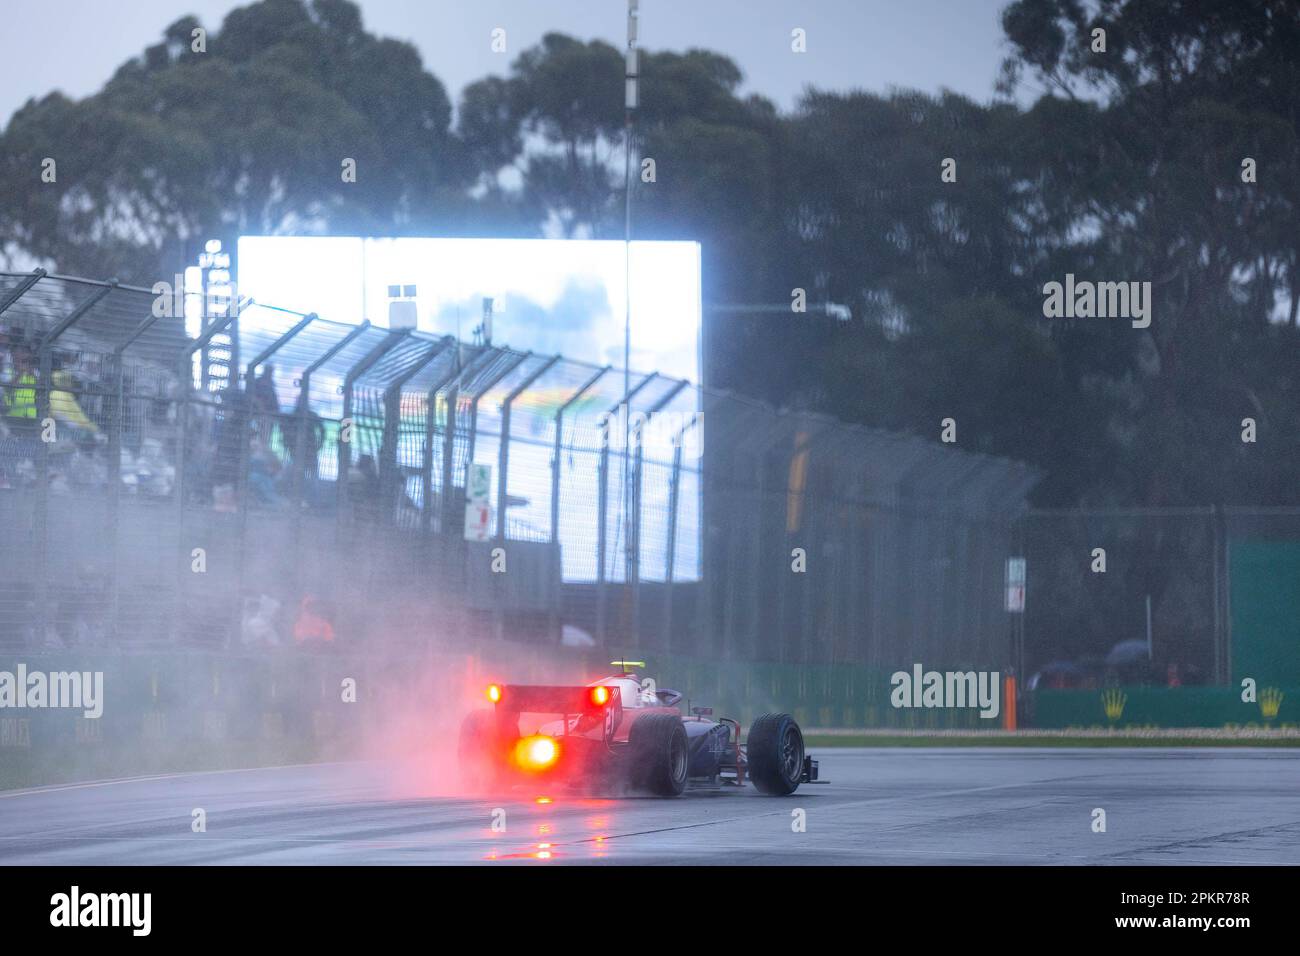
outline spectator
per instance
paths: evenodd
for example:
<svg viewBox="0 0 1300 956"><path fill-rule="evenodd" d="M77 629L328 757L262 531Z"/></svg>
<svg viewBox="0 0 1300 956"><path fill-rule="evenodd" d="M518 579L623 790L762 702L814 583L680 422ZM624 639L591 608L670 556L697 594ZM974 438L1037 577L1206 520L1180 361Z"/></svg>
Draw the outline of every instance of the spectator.
<svg viewBox="0 0 1300 956"><path fill-rule="evenodd" d="M281 430L292 467L292 475L305 483L304 499L310 502L315 502L315 486L318 478L319 456L325 440L325 427L320 417L310 407L306 394L302 393L299 397L292 415L281 422Z"/></svg>
<svg viewBox="0 0 1300 956"><path fill-rule="evenodd" d="M5 418L12 431L23 434L35 433L36 427L37 403L37 378L34 357L29 349L20 345L12 351L13 376L8 388L4 391Z"/></svg>
<svg viewBox="0 0 1300 956"><path fill-rule="evenodd" d="M214 502L219 510L232 510L234 501L234 490L237 485L243 450L248 440L248 397L242 389L228 388L221 392L222 407L217 427L216 445L211 472Z"/></svg>
<svg viewBox="0 0 1300 956"><path fill-rule="evenodd" d="M274 379L275 366L269 364L263 367L262 373L253 381L251 392L252 411L255 417L255 430L269 445L276 420L281 411Z"/></svg>
<svg viewBox="0 0 1300 956"><path fill-rule="evenodd" d="M262 435L253 437L249 463L248 486L261 502L272 505L280 504L281 499L276 489L276 478L282 467L280 460L271 449L266 439Z"/></svg>
<svg viewBox="0 0 1300 956"><path fill-rule="evenodd" d="M328 647L333 645L334 637L334 630L328 618L323 614L315 597L307 594L302 598L294 628L294 639L297 647L305 649Z"/></svg>
<svg viewBox="0 0 1300 956"><path fill-rule="evenodd" d="M72 391L73 383L71 374L62 368L60 362L53 371L50 398L50 414L60 424L70 425L75 437L79 432L97 437L101 431L82 409L75 395Z"/></svg>
<svg viewBox="0 0 1300 956"><path fill-rule="evenodd" d="M0 328L0 386L13 379L13 362L12 345L13 333Z"/></svg>
<svg viewBox="0 0 1300 956"><path fill-rule="evenodd" d="M39 450L38 393L38 366L35 353L20 335L13 339L0 386L0 403L3 407L3 413L0 417L0 437L4 447L0 449L0 486L33 483L36 478L35 459Z"/></svg>
<svg viewBox="0 0 1300 956"><path fill-rule="evenodd" d="M250 648L270 649L279 645L280 641L275 625L275 618L280 606L279 602L267 595L262 594L254 598L245 598L241 620L241 643L243 647Z"/></svg>
<svg viewBox="0 0 1300 956"><path fill-rule="evenodd" d="M374 457L369 454L363 454L351 468L348 480L348 491L349 499L358 516L370 519L378 518L382 512L381 491L381 483Z"/></svg>

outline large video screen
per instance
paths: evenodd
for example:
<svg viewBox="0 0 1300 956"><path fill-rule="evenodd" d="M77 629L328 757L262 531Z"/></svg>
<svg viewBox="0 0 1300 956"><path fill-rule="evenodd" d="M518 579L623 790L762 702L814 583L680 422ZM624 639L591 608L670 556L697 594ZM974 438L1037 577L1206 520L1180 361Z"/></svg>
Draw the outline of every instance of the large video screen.
<svg viewBox="0 0 1300 956"><path fill-rule="evenodd" d="M698 383L701 318L701 249L697 242L633 242L626 264L624 244L620 241L414 238L319 238L250 236L238 240L237 291L261 304L315 313L329 320L390 326L390 315L423 332L473 341L484 316L483 299L492 298L492 344L619 369L623 368L626 267L631 265L631 369ZM541 385L519 398L510 459L512 482L511 526L525 537L544 537L550 521L549 478L553 448L529 429L549 421L574 389L573 382L563 387ZM598 577L597 454L588 447L561 456L563 491L557 508L565 581L592 581ZM665 411L665 423L647 422L641 490L640 573L643 580L666 579L671 449L654 439L682 428L684 421ZM698 580L699 564L701 422L697 421L679 433L683 450L673 554L674 579ZM616 466L608 479L606 578L623 580L625 474ZM495 468L497 449L491 407L479 414L481 432L474 448L474 462ZM570 420L593 418L610 400L592 393L570 409ZM419 480L412 478L409 493L418 498Z"/></svg>
<svg viewBox="0 0 1300 956"><path fill-rule="evenodd" d="M414 300L418 330L470 339L483 314L483 298L493 298L493 344L619 367L623 366L626 275L630 275L631 321L631 368L698 382L701 320L700 244L686 241L633 241L625 263L624 242L611 240L303 237L245 236L238 241L238 291L260 302L341 321L387 325L394 286L402 299Z"/></svg>

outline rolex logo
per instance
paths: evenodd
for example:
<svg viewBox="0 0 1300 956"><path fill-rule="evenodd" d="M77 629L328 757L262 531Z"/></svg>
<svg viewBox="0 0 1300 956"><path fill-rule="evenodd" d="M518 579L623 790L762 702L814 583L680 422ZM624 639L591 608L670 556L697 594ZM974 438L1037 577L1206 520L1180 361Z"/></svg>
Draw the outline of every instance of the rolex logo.
<svg viewBox="0 0 1300 956"><path fill-rule="evenodd" d="M1103 691L1101 697L1103 707L1107 720L1116 721L1122 716L1127 700L1126 694L1118 688L1114 688Z"/></svg>
<svg viewBox="0 0 1300 956"><path fill-rule="evenodd" d="M1261 713L1264 719L1269 720L1277 717L1284 695L1280 689L1274 687L1264 688L1261 693L1259 703Z"/></svg>

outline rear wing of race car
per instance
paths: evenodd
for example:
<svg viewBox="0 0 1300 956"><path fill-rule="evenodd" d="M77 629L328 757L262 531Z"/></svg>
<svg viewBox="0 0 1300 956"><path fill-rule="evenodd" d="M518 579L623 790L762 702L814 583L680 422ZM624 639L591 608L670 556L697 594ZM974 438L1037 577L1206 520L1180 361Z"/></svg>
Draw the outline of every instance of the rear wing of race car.
<svg viewBox="0 0 1300 956"><path fill-rule="evenodd" d="M491 684L487 689L487 699L494 704L499 713L579 714L621 710L622 704L620 690L617 686L515 685L505 684Z"/></svg>
<svg viewBox="0 0 1300 956"><path fill-rule="evenodd" d="M492 684L487 689L487 697L493 704L498 720L515 721L520 714L561 715L564 719L563 732L566 736L570 732L569 717L595 718L580 722L588 725L588 732L598 726L601 738L608 744L612 739L622 720L623 712L620 690L617 686L517 685L504 685Z"/></svg>

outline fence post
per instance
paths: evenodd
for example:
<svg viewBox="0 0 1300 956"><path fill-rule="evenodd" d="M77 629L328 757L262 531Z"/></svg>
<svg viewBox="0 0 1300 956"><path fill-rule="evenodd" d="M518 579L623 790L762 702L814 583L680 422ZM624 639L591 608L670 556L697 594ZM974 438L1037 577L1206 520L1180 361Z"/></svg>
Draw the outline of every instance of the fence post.
<svg viewBox="0 0 1300 956"><path fill-rule="evenodd" d="M247 413L249 425L256 425L256 411L252 406L252 389L257 368L266 362L282 347L318 317L315 313L309 313L274 341L246 365L243 378L244 384L240 387L237 367L232 384L244 394L243 403ZM247 513L248 483L250 460L249 440L241 441L236 485L240 508L239 539L240 590L242 594L243 550ZM271 428L276 426L272 421Z"/></svg>
<svg viewBox="0 0 1300 956"><path fill-rule="evenodd" d="M659 376L651 372L639 383L625 393L618 403L604 413L599 420L602 426L602 435L598 476L598 504L599 520L597 540L598 563L597 584L597 641L602 648L606 644L607 588L606 560L607 546L607 522L606 517L608 493L609 449L611 430L611 417L618 415L620 408L628 409L632 398ZM623 441L623 454L626 462L628 436L625 430ZM621 472L627 476L626 466Z"/></svg>
<svg viewBox="0 0 1300 956"><path fill-rule="evenodd" d="M514 356L513 360L509 361L496 373L476 388L470 403L470 422L466 460L467 465L473 462L475 453L477 433L477 413L480 400L487 391L494 387L528 358L532 356L533 352L525 352ZM498 354L506 354L506 350L502 349Z"/></svg>
<svg viewBox="0 0 1300 956"><path fill-rule="evenodd" d="M1029 574L1034 572L1027 572L1024 587L1024 606L1020 612L1011 614L1013 663L1015 667L1015 676L1022 685L1026 683L1029 675L1024 672L1025 646L1025 617L1029 606L1028 595ZM1013 555L1028 558L1026 551L1026 525L1029 515L1023 512L1015 516L1012 525Z"/></svg>
<svg viewBox="0 0 1300 956"><path fill-rule="evenodd" d="M558 541L559 503L563 448L563 418L566 411L575 403L607 373L611 370L612 366L606 365L589 378L561 404L556 413L553 454L551 465L551 488L549 540L560 564L561 589L563 584L563 551ZM550 629L557 642L562 638L561 608L553 608L551 614ZM600 517L603 524L603 509Z"/></svg>
<svg viewBox="0 0 1300 956"><path fill-rule="evenodd" d="M234 303L224 316L216 320L184 349L178 364L178 396L176 454L176 476L175 495L178 556L176 572L176 602L172 621L179 628L184 616L183 612L186 572L191 558L185 542L185 514L188 420L193 384L193 355L205 347L218 334L234 322L240 309L252 303L252 299L243 299Z"/></svg>
<svg viewBox="0 0 1300 956"><path fill-rule="evenodd" d="M421 466L421 532L426 537L432 532L432 476L433 452L436 422L436 400L437 392L443 383L439 383L429 389L426 399L425 422L425 436Z"/></svg>
<svg viewBox="0 0 1300 956"><path fill-rule="evenodd" d="M295 439L294 474L292 485L293 508L292 535L291 546L293 554L297 555L301 550L304 493L304 470L308 468L307 457L308 430L313 427L310 406L310 391L312 375L370 328L370 320L363 320L310 364L303 372L299 380L299 395L294 414L298 420L297 435ZM300 602L302 587L299 562L295 561L293 591L295 602ZM314 483L319 481L319 448L315 459L311 462L310 469ZM314 485L312 499L313 506L318 503Z"/></svg>
<svg viewBox="0 0 1300 956"><path fill-rule="evenodd" d="M380 452L379 471L382 481L382 487L390 517L395 517L403 495L403 486L398 463L398 445L400 441L401 421L401 391L411 379L450 347L456 341L451 336L445 336L431 344L415 361L389 384L384 394L384 429Z"/></svg>
<svg viewBox="0 0 1300 956"><path fill-rule="evenodd" d="M236 599L233 603L236 608L235 633L242 629L242 610L245 580L246 543L249 488L248 484L250 464L250 427L260 428L259 417L252 401L256 370L318 317L315 312L305 315L288 330L277 338L245 366L244 387L240 388L237 365L235 369L234 386L243 393L242 404L248 418L242 426L245 432L240 443L239 468L236 479L239 513L238 526L238 539L235 546L236 564ZM262 437L270 447L270 431L277 425L273 417L268 427L268 434ZM276 418L280 415L277 398Z"/></svg>
<svg viewBox="0 0 1300 956"><path fill-rule="evenodd" d="M477 384L470 401L469 416L469 432L467 440L466 462L466 473L463 480L468 481L468 467L474 462L477 434L477 414L480 401L486 392L495 386L532 355L532 351L515 355L485 381ZM494 636L499 639L503 637L504 626L503 601L501 590L505 580L498 575L492 575L492 589L494 597L493 620ZM493 361L498 357L510 354L506 349L495 350ZM498 508L502 507L504 503L498 502ZM485 363L485 368L490 367L490 363Z"/></svg>
<svg viewBox="0 0 1300 956"><path fill-rule="evenodd" d="M42 268L38 268L11 289L0 302L0 315L6 311L20 299L48 273Z"/></svg>
<svg viewBox="0 0 1300 956"><path fill-rule="evenodd" d="M111 553L113 557L110 574L112 598L111 636L116 643L120 637L120 575L118 570L120 550L120 522L121 452L126 406L124 376L124 352L163 316L151 310L151 314L139 324L127 339L117 345L112 356L113 392L112 417L109 423L108 466Z"/></svg>
<svg viewBox="0 0 1300 956"><path fill-rule="evenodd" d="M363 357L347 371L343 385L343 409L340 436L337 446L337 475L336 488L338 507L336 530L341 531L350 519L348 485L351 460L351 440L344 441L342 429L350 427L353 407L354 388L356 381L370 369L382 356L395 347L411 333L411 329L392 330Z"/></svg>
<svg viewBox="0 0 1300 956"><path fill-rule="evenodd" d="M558 541L559 499L559 489L561 469L563 422L564 413L607 373L613 366L606 365L595 373L582 385L558 408L555 419L555 427L551 482L551 501L549 539L553 545Z"/></svg>
<svg viewBox="0 0 1300 956"><path fill-rule="evenodd" d="M640 646L640 551L641 511L643 484L644 440L644 426L638 431L631 484L629 526L626 533L626 549L625 578L631 588L631 601L632 647ZM671 388L648 410L646 424L658 414L684 389L689 385L689 381L681 380Z"/></svg>
<svg viewBox="0 0 1300 956"><path fill-rule="evenodd" d="M108 455L107 474L109 494L109 539L111 551L110 576L111 605L109 630L113 644L120 644L120 575L118 569L120 558L120 500L122 439L125 415L125 394L123 358L120 345L112 357L112 388L113 400L110 407L110 420L108 424Z"/></svg>
<svg viewBox="0 0 1300 956"><path fill-rule="evenodd" d="M1209 518L1211 525L1211 545L1213 552L1213 640L1214 682L1216 686L1224 685L1228 679L1227 662L1223 621L1226 604L1222 599L1225 570L1223 562L1224 555L1223 550L1226 540L1224 510L1217 504L1212 506Z"/></svg>
<svg viewBox="0 0 1300 956"><path fill-rule="evenodd" d="M698 417L698 412L677 432L673 442L674 448L672 470L670 478L665 560L665 584L663 621L664 649L670 656L673 649L672 635L673 614L676 536L684 436L695 424Z"/></svg>
<svg viewBox="0 0 1300 956"><path fill-rule="evenodd" d="M489 350L483 350L463 368L459 363L459 342L457 360L450 374L431 385L427 395L423 490L422 528L427 535L433 532L433 487L432 483L434 439L436 432L437 394L454 382L476 370L484 356L490 354ZM454 414L455 394L458 386L454 385L448 394L448 407L451 418L450 425L444 427L442 451L444 466L439 468L443 482L439 508L440 514L438 532L444 532L446 525L443 505L446 495L446 470L450 465L448 444L454 427Z"/></svg>
<svg viewBox="0 0 1300 956"><path fill-rule="evenodd" d="M49 442L45 438L45 422L51 419L51 408L54 343L95 305L117 287L118 281L114 279L105 284L80 303L38 340L37 351L39 374L35 392L36 404L36 423L39 429L36 504L34 519L34 566L37 577L36 592L36 623L39 641L44 642L49 624L49 587L48 583L49 561ZM30 284L34 284L40 277L35 276Z"/></svg>
<svg viewBox="0 0 1300 956"><path fill-rule="evenodd" d="M446 535L449 528L453 527L453 509L452 490L455 434L457 426L457 408L459 400L460 383L458 379L448 390L446 398L446 413L442 451L441 473L440 532Z"/></svg>
<svg viewBox="0 0 1300 956"><path fill-rule="evenodd" d="M561 360L561 356L555 355L541 365L509 392L503 403L501 431L498 460L498 502L496 536L498 540L504 542L506 537L506 519L508 503L508 478L511 413L513 403L526 389L530 387ZM499 603L495 626L498 638L502 636L504 622ZM555 600L550 601L552 619L559 601L558 595Z"/></svg>
<svg viewBox="0 0 1300 956"><path fill-rule="evenodd" d="M310 383L314 373L370 328L371 324L369 320L363 320L305 369L299 381L299 396L298 405L295 412L299 417L298 437L296 443L298 454L298 466L296 470L293 491L296 510L295 527L295 537L300 529L300 516L302 497L302 468L305 464L307 429L310 423Z"/></svg>
<svg viewBox="0 0 1300 956"><path fill-rule="evenodd" d="M459 395L462 382L472 381L471 370L475 377L482 369L486 368L502 354L501 350L487 347L457 376L457 380L448 392L446 433L444 437L442 469L442 532L446 533L447 529L455 526L454 501L453 495L455 455L455 432L457 425ZM477 407L477 397L471 401L471 418L467 443L467 461L472 460L475 431L474 411Z"/></svg>
<svg viewBox="0 0 1300 956"><path fill-rule="evenodd" d="M522 393L559 362L561 357L557 354L545 362L537 369L529 375L506 396L502 406L502 417L501 434L498 459L498 509L496 535L500 540L505 538L505 526L506 504L508 493L508 470L511 416L513 403Z"/></svg>
<svg viewBox="0 0 1300 956"><path fill-rule="evenodd" d="M605 593L607 532L608 466L608 433L606 429L605 436L601 443L598 466L597 515L598 519L597 538L597 577L596 582L597 594L596 639L599 647L606 647Z"/></svg>

